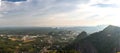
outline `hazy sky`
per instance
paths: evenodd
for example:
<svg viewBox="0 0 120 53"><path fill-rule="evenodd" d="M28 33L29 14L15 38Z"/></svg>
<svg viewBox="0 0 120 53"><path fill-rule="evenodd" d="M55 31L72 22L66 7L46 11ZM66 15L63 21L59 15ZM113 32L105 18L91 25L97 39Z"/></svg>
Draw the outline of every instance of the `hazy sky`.
<svg viewBox="0 0 120 53"><path fill-rule="evenodd" d="M90 26L97 25L108 24L119 25L120 27L120 0L0 0L0 26Z"/></svg>

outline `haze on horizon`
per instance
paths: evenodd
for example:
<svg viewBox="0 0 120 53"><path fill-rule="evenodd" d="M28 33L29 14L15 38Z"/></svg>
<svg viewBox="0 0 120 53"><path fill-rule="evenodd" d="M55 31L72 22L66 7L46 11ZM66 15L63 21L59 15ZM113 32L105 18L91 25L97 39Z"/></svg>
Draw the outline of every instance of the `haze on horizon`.
<svg viewBox="0 0 120 53"><path fill-rule="evenodd" d="M120 26L120 24L118 23L120 19L120 9L119 11L120 7L120 0L0 0L0 26L90 26L101 25L105 25L107 24Z"/></svg>

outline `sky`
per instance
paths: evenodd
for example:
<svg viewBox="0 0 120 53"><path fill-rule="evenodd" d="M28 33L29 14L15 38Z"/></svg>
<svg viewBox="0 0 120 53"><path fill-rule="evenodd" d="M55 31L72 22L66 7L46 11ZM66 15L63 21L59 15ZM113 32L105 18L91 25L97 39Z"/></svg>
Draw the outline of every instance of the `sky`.
<svg viewBox="0 0 120 53"><path fill-rule="evenodd" d="M119 19L120 21L120 0L0 0L0 26L89 26L102 25L106 25L110 24L111 25L115 25L120 26Z"/></svg>

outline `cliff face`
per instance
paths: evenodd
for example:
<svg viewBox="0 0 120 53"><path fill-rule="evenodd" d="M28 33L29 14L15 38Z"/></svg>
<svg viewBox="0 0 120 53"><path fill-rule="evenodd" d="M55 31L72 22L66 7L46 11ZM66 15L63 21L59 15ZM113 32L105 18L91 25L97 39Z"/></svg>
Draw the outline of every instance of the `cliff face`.
<svg viewBox="0 0 120 53"><path fill-rule="evenodd" d="M75 41L68 46L66 46L70 48L68 49L74 49L80 51L82 53L115 53L119 51L120 51L120 28L115 26L111 26L111 25L107 27L102 31L94 33L82 39L81 40L81 35L76 38Z"/></svg>

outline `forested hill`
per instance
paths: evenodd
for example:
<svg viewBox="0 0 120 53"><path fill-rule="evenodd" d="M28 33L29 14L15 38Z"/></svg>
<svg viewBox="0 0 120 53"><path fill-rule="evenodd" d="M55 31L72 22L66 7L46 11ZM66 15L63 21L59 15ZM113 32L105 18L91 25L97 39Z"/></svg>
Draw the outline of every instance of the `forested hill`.
<svg viewBox="0 0 120 53"><path fill-rule="evenodd" d="M107 27L102 31L94 33L88 36L83 39L80 40L78 37L74 40L74 42L68 45L63 49L66 50L76 50L80 52L81 53L115 53L120 51L120 27L110 25L110 26Z"/></svg>

